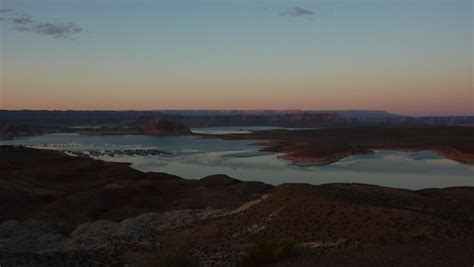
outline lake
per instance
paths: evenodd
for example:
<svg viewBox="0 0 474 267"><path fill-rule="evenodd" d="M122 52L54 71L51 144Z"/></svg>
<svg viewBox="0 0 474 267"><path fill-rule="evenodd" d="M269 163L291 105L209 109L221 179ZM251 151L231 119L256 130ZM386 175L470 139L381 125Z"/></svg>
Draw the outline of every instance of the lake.
<svg viewBox="0 0 474 267"><path fill-rule="evenodd" d="M190 136L174 136L166 137L133 135L95 136L85 136L76 134L64 133L19 138L12 140L1 140L0 144L11 144L89 154L92 151L107 152L93 158L117 162L130 162L132 167L142 171L154 171L165 172L189 179L197 179L213 174L225 174L238 179L264 182L275 185L286 183L305 183L316 184L341 182L348 183L363 183L402 188L414 189L455 186L474 186L474 166L459 163L442 157L430 151L418 151L414 152L381 150L375 151L375 154L350 156L330 165L314 167L299 167L291 165L290 161L279 159L278 154L258 151L260 146L253 145L256 141L243 140L231 141L212 139L206 139ZM209 133L226 133L245 132L272 128L270 127L215 127L213 128L201 128L197 131ZM154 155L137 155L117 154L112 151L129 151L158 150L165 153Z"/></svg>

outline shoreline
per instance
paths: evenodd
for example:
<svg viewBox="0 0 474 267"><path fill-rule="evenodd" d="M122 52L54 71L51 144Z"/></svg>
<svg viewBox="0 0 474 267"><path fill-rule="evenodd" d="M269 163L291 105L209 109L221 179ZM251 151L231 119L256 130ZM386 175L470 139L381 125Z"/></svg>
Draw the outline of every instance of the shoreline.
<svg viewBox="0 0 474 267"><path fill-rule="evenodd" d="M468 132L464 136L468 142L469 148L462 152L459 148L462 142L458 141L451 144L448 136L448 142L440 145L436 142L428 145L418 144L411 141L404 143L398 139L395 143L386 143L378 141L365 140L365 144L353 144L345 140L347 136L336 137L331 143L335 148L330 147L320 151L308 151L308 148L314 147L320 145L326 145L324 140L312 138L317 133L322 134L326 132L341 132L348 131L350 135L354 129L376 129L378 130L383 129L388 132L392 129L399 131L409 131L414 129L419 130L419 128L396 128L351 127L347 128L327 128L295 130L280 129L270 130L256 131L249 133L216 134L208 133L196 133L192 132L186 135L199 138L210 139L233 140L253 140L257 142L250 144L262 147L257 151L279 153L278 158L291 161L292 165L301 167L320 166L329 165L347 157L356 155L373 154L375 150L412 151L429 150L444 158L468 165L474 165L474 143L473 138L469 138L469 134L474 135L474 128L470 127L436 127L423 129L462 129ZM96 135L134 135L165 136L175 136L173 135L161 135L141 133L90 133L65 131L65 133L72 133L89 136ZM311 136L304 136L309 133ZM456 137L451 138L456 140Z"/></svg>
<svg viewBox="0 0 474 267"><path fill-rule="evenodd" d="M289 260L309 262L311 266L338 261L318 259L322 255L338 255L362 250L368 252L358 255L363 262L395 255L394 259L404 259L404 251L430 246L430 253L419 253L408 262L417 262L420 257L431 263L441 263L433 255L440 255L441 262L448 263L446 257L455 253L460 256L455 262L465 266L474 251L474 186L460 186L414 190L355 183L328 183L317 185L290 183L274 186L258 182L241 181L225 175L213 175L191 181L166 173L138 171L125 164L80 157L72 157L56 151L7 146L0 146L0 195L0 201L7 204L0 207L0 264L9 266L72 265L87 261L100 265L135 266L159 256L169 250L186 251L203 266L234 266L250 245L260 241L272 243L278 240L305 247L305 253L293 255ZM396 247L386 252L387 245ZM440 246L449 241L451 246Z"/></svg>
<svg viewBox="0 0 474 267"><path fill-rule="evenodd" d="M379 142L371 140L364 140L365 144L353 144L345 139L347 136L342 136L338 139L332 141L333 147L329 147L326 151L308 151L308 148L326 145L324 138L315 140L311 134L315 135L319 134L324 135L326 131L350 131L352 128L341 128L339 129L295 130L281 130L258 131L250 133L228 134L213 134L193 133L193 136L209 139L215 138L223 140L258 140L251 145L263 146L258 151L282 153L278 158L290 160L293 165L302 167L309 166L324 166L338 161L349 156L369 154L373 154L374 150L381 149L399 151L416 151L427 150L432 151L442 157L463 164L474 165L474 146L467 153L459 150L456 146L458 143L449 144L449 139L446 145L441 145L434 143L427 145L420 145L412 141L404 142L402 137L393 143ZM474 143L474 137L470 137L466 133L466 138L472 143ZM311 136L299 136L309 132ZM466 131L474 132L471 128L466 128ZM390 131L389 127L385 130Z"/></svg>

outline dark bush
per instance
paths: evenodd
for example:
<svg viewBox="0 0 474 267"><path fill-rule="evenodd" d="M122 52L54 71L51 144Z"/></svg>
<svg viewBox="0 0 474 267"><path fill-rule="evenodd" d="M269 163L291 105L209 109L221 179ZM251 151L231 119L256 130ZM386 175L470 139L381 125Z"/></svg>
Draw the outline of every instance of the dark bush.
<svg viewBox="0 0 474 267"><path fill-rule="evenodd" d="M264 242L259 242L251 245L245 250L243 255L239 258L237 262L237 266L247 267L267 265L278 261L282 259L297 255L301 253L301 248L293 242L287 241L274 242L270 241L266 241Z"/></svg>
<svg viewBox="0 0 474 267"><path fill-rule="evenodd" d="M142 267L195 267L199 266L198 261L188 253L184 251L176 250L165 250L161 251L157 258L148 260L140 265Z"/></svg>

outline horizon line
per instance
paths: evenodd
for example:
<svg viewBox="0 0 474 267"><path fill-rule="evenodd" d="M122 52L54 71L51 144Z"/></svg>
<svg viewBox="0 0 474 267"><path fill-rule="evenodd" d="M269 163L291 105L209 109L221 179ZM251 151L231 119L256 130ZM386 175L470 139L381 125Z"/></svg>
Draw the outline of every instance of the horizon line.
<svg viewBox="0 0 474 267"><path fill-rule="evenodd" d="M409 117L474 117L474 113L470 114L445 114L417 115L410 115L392 112L387 110L379 109L283 109L285 108L279 109L99 109L35 109L23 108L21 109L0 109L0 112L11 111L32 111L65 112L69 111L78 112L105 112L109 111L114 112L156 112L179 111L215 111L213 112L222 111L262 111L293 112L325 112L329 113L346 112L382 112L386 113L390 115Z"/></svg>

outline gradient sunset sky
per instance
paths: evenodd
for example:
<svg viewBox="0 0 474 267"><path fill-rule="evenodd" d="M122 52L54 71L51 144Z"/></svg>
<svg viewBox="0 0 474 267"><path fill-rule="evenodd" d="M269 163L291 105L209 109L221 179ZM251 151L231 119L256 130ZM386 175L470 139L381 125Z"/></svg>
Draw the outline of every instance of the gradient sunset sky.
<svg viewBox="0 0 474 267"><path fill-rule="evenodd" d="M380 109L407 115L474 115L473 63L473 9L471 0L436 0L254 1L221 0L217 1L86 0L0 0L1 60L0 109L307 109Z"/></svg>

